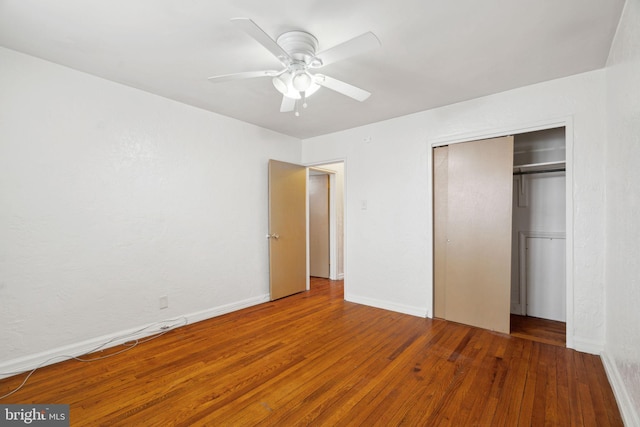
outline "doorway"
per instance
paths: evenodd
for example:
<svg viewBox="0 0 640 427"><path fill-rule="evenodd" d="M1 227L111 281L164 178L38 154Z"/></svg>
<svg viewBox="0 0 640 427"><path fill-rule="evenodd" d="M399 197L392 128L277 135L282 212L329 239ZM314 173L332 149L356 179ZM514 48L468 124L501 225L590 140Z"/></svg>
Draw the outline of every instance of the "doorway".
<svg viewBox="0 0 640 427"><path fill-rule="evenodd" d="M344 274L344 161L310 167L270 159L268 173L269 227L266 237L269 242L269 280L271 301L310 289L311 285L309 263L309 189L310 176L326 176L329 187L325 193L329 203L325 199L323 208L325 219L327 208L329 212L329 280L343 280Z"/></svg>
<svg viewBox="0 0 640 427"><path fill-rule="evenodd" d="M308 166L309 184L309 225L308 229L309 237L309 271L311 277L325 277L331 280L344 280L344 161L339 161ZM328 274L327 271L327 245L322 241L328 238ZM320 262L320 268L316 268L315 262ZM320 252L320 256L316 257L316 252Z"/></svg>
<svg viewBox="0 0 640 427"><path fill-rule="evenodd" d="M309 277L326 278L330 278L330 188L330 179L331 173L312 168L310 168L308 182L309 218Z"/></svg>
<svg viewBox="0 0 640 427"><path fill-rule="evenodd" d="M514 143L512 250L511 305L512 335L563 346L566 344L566 233L566 128L560 127L515 135Z"/></svg>

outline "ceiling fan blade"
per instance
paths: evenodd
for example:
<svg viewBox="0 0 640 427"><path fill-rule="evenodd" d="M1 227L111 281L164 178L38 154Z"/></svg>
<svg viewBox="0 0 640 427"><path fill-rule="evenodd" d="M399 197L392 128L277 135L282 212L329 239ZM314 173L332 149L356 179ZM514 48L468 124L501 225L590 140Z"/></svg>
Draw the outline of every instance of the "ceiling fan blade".
<svg viewBox="0 0 640 427"><path fill-rule="evenodd" d="M274 77L280 74L282 71L270 70L266 70L262 71L255 71L245 72L223 75L209 77L208 80L213 83L218 83L236 80L245 79L255 78L260 77Z"/></svg>
<svg viewBox="0 0 640 427"><path fill-rule="evenodd" d="M361 54L379 47L381 46L379 39L372 32L368 32L319 53L316 57L322 61L322 65L327 65L349 57Z"/></svg>
<svg viewBox="0 0 640 427"><path fill-rule="evenodd" d="M314 81L321 86L325 87L332 90L361 102L367 99L371 94L371 93L359 88L331 77L319 74L314 75Z"/></svg>
<svg viewBox="0 0 640 427"><path fill-rule="evenodd" d="M281 105L280 112L290 112L294 110L296 102L296 100L292 98L286 97L288 96L283 96L282 102Z"/></svg>
<svg viewBox="0 0 640 427"><path fill-rule="evenodd" d="M230 21L240 28L273 54L281 62L286 65L292 61L292 60L288 53L279 45L263 30L249 18L234 18Z"/></svg>

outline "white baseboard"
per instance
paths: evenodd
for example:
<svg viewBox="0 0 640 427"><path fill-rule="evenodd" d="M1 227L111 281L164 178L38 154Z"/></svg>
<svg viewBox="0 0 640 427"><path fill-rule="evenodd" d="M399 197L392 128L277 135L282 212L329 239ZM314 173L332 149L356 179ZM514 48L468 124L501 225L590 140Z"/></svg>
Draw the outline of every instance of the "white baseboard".
<svg viewBox="0 0 640 427"><path fill-rule="evenodd" d="M567 347L572 348L578 351L591 354L598 355L602 354L604 350L604 346L602 342L596 341L580 338L573 336L571 340L567 336Z"/></svg>
<svg viewBox="0 0 640 427"><path fill-rule="evenodd" d="M184 316L188 319L188 323L194 323L243 309L249 307L270 301L270 294L265 294L260 296L228 304L197 312Z"/></svg>
<svg viewBox="0 0 640 427"><path fill-rule="evenodd" d="M344 280L344 273L339 273L337 276L336 280Z"/></svg>
<svg viewBox="0 0 640 427"><path fill-rule="evenodd" d="M178 327L208 319L269 301L271 297L267 294L240 301L180 316L147 325L120 331L72 344L0 363L0 379L76 357L95 351L113 347L124 343L154 335L164 331L168 328L173 329Z"/></svg>
<svg viewBox="0 0 640 427"><path fill-rule="evenodd" d="M345 300L351 302L392 311L424 318L431 317L428 309L421 307L411 306L384 301L350 294L345 294Z"/></svg>
<svg viewBox="0 0 640 427"><path fill-rule="evenodd" d="M635 407L631 399L614 360L611 359L606 352L602 352L601 357L609 382L612 388L625 426L640 426L640 415L638 412L638 408Z"/></svg>

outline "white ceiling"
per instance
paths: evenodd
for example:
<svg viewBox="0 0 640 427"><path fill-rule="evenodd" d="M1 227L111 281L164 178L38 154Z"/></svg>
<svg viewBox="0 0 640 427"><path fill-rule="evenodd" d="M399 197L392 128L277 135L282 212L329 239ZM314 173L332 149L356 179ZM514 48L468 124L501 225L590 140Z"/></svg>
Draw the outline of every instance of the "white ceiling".
<svg viewBox="0 0 640 427"><path fill-rule="evenodd" d="M0 0L0 45L117 82L299 138L307 138L532 84L604 67L625 0L269 0ZM299 29L316 35L322 51L367 31L375 32L382 44L382 48L321 68L323 73L373 92L363 104L324 88L308 99L309 107L299 116L279 112L281 97L267 77L212 85L207 76L280 67L278 62L265 48L229 22L234 17L250 17L273 38L288 30Z"/></svg>

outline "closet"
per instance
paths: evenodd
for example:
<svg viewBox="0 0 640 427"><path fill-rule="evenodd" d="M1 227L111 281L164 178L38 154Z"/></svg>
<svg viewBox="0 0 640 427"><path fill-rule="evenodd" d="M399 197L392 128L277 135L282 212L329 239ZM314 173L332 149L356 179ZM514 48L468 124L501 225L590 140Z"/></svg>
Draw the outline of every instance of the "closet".
<svg viewBox="0 0 640 427"><path fill-rule="evenodd" d="M529 316L564 321L566 301L564 262L565 256L565 160L564 127L499 138L458 143L433 149L434 241L434 316L505 333L510 333L510 314Z"/></svg>
<svg viewBox="0 0 640 427"><path fill-rule="evenodd" d="M566 290L565 279L566 213L565 128L558 128L516 135L514 139L514 152L512 246L511 313L562 322L566 322Z"/></svg>

